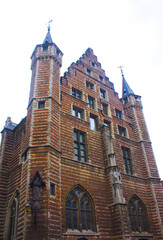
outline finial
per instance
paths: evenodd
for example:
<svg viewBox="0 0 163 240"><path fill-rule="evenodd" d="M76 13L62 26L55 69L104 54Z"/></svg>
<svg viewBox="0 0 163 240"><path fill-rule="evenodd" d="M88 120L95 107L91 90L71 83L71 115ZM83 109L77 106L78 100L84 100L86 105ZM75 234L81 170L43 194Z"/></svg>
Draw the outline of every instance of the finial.
<svg viewBox="0 0 163 240"><path fill-rule="evenodd" d="M7 117L7 120L5 122L5 127L9 125L12 121L11 122L11 117Z"/></svg>

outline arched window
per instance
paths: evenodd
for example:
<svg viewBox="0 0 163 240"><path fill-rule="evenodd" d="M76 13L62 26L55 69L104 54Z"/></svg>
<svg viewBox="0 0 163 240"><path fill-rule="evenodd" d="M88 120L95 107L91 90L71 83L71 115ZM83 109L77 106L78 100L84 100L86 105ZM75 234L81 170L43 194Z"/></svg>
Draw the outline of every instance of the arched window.
<svg viewBox="0 0 163 240"><path fill-rule="evenodd" d="M8 218L7 226L8 226L6 230L5 239L11 240L15 240L16 239L17 231L17 226L18 214L19 198L19 192L17 189L11 200L10 201L9 207L8 209L7 220Z"/></svg>
<svg viewBox="0 0 163 240"><path fill-rule="evenodd" d="M95 231L95 220L94 211L93 202L90 196L82 187L78 186L77 186L71 190L68 194L66 200L66 228L69 229L74 230L76 229L80 231L85 230L90 230Z"/></svg>
<svg viewBox="0 0 163 240"><path fill-rule="evenodd" d="M130 222L132 231L137 232L149 232L149 225L147 217L147 213L146 208L144 204L137 196L133 196L129 202L128 207Z"/></svg>

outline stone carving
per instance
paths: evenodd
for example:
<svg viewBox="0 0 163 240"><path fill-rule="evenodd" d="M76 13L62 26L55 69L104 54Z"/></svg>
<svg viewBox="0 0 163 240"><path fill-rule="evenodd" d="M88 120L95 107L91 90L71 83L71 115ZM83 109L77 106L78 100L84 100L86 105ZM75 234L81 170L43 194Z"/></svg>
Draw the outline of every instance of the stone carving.
<svg viewBox="0 0 163 240"><path fill-rule="evenodd" d="M121 175L119 171L115 168L111 171L112 183L121 183Z"/></svg>
<svg viewBox="0 0 163 240"><path fill-rule="evenodd" d="M43 182L41 177L38 171L37 171L30 184L30 186L32 189L33 196L32 203L32 210L35 211L39 211L40 207L41 209L42 199L42 195L43 187L45 186L44 182Z"/></svg>

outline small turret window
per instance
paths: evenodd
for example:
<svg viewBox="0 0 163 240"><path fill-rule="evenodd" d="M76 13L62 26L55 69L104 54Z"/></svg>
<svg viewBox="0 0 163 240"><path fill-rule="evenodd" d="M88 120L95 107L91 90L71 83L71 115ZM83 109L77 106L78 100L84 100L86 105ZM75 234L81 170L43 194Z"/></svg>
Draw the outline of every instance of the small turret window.
<svg viewBox="0 0 163 240"><path fill-rule="evenodd" d="M56 54L59 55L60 51L57 47L56 52Z"/></svg>
<svg viewBox="0 0 163 240"><path fill-rule="evenodd" d="M38 104L38 109L41 109L45 108L45 101L39 101Z"/></svg>
<svg viewBox="0 0 163 240"><path fill-rule="evenodd" d="M50 184L50 194L51 196L55 196L55 184L51 183Z"/></svg>
<svg viewBox="0 0 163 240"><path fill-rule="evenodd" d="M46 41L44 45L43 43L43 51L45 51L43 52L48 51L48 42Z"/></svg>

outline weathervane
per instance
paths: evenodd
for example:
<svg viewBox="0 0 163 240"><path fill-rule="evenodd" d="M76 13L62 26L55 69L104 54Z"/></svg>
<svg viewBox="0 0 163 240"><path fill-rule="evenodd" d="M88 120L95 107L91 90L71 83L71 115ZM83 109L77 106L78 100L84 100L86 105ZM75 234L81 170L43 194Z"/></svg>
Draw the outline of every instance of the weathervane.
<svg viewBox="0 0 163 240"><path fill-rule="evenodd" d="M120 65L118 68L120 68L122 76L124 76L123 73L123 69L122 71L123 66Z"/></svg>
<svg viewBox="0 0 163 240"><path fill-rule="evenodd" d="M48 25L48 31L50 31L50 24L53 20L52 18L51 21L50 19L46 25Z"/></svg>

